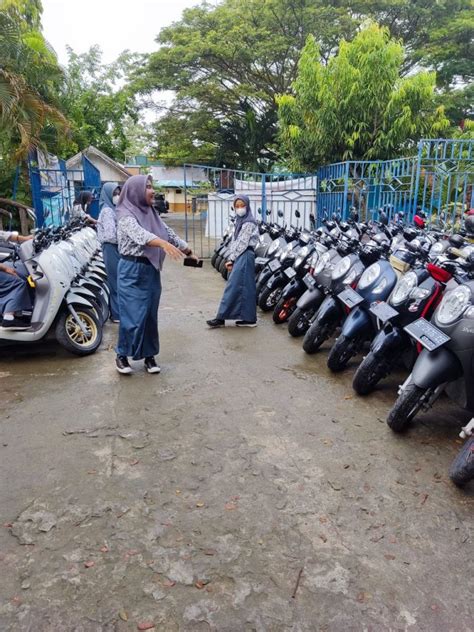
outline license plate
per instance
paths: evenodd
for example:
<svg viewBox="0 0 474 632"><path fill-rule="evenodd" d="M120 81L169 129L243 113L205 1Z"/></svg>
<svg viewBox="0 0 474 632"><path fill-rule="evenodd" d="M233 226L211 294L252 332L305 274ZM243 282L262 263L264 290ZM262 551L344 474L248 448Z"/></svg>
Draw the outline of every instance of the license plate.
<svg viewBox="0 0 474 632"><path fill-rule="evenodd" d="M296 271L292 268L288 268L284 270L284 274L286 275L288 279L291 279L296 276Z"/></svg>
<svg viewBox="0 0 474 632"><path fill-rule="evenodd" d="M268 264L271 271L274 272L280 268L282 264L281 264L279 260L275 259Z"/></svg>
<svg viewBox="0 0 474 632"><path fill-rule="evenodd" d="M257 257L255 260L255 264L261 266L266 265L267 261L268 263L268 258L261 257Z"/></svg>
<svg viewBox="0 0 474 632"><path fill-rule="evenodd" d="M351 309L364 301L363 297L362 297L356 292L352 288L348 288L338 295L338 297L345 305Z"/></svg>
<svg viewBox="0 0 474 632"><path fill-rule="evenodd" d="M398 316L398 312L385 302L382 301L377 303L372 304L370 308L370 312L380 320L383 324Z"/></svg>
<svg viewBox="0 0 474 632"><path fill-rule="evenodd" d="M303 281L307 288L310 289L314 288L316 281L310 274L306 274L303 279Z"/></svg>
<svg viewBox="0 0 474 632"><path fill-rule="evenodd" d="M423 347L429 351L433 351L442 346L451 339L445 334L432 324L423 318L421 318L411 323L404 328L406 332L422 345Z"/></svg>

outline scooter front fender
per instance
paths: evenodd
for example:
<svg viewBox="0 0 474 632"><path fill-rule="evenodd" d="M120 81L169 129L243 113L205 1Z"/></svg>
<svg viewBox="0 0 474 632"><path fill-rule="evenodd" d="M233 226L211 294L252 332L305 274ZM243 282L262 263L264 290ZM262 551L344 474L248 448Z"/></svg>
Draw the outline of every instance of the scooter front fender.
<svg viewBox="0 0 474 632"><path fill-rule="evenodd" d="M283 276L282 272L278 272L274 274L273 274L267 282L266 287L271 290L276 289L274 288L280 287L284 284L285 280L284 276Z"/></svg>
<svg viewBox="0 0 474 632"><path fill-rule="evenodd" d="M72 291L69 291L65 298L67 305L79 305L86 306L92 309L93 309L93 306L87 299Z"/></svg>
<svg viewBox="0 0 474 632"><path fill-rule="evenodd" d="M297 308L304 310L309 309L318 305L321 304L324 298L324 294L316 287L303 292L305 293L300 297L297 303Z"/></svg>
<svg viewBox="0 0 474 632"><path fill-rule="evenodd" d="M378 359L391 354L398 348L402 347L404 341L404 337L398 328L394 327L389 331L382 329L377 335L373 341L371 347L372 354Z"/></svg>
<svg viewBox="0 0 474 632"><path fill-rule="evenodd" d="M341 334L348 338L368 337L373 330L373 326L371 318L367 310L358 306L351 311L344 322Z"/></svg>
<svg viewBox="0 0 474 632"><path fill-rule="evenodd" d="M411 377L411 381L419 387L424 389L435 388L446 382L451 382L462 376L463 372L462 366L455 354L450 350L444 347L440 347L434 351L430 352L425 349L419 355L413 369Z"/></svg>
<svg viewBox="0 0 474 632"><path fill-rule="evenodd" d="M318 321L320 325L325 325L331 323L336 322L340 319L341 315L341 309L336 299L331 296L327 296L322 303L320 307L315 316L314 320Z"/></svg>
<svg viewBox="0 0 474 632"><path fill-rule="evenodd" d="M302 280L295 278L290 281L284 288L280 298L283 299L287 299L292 298L299 295L301 292L303 284Z"/></svg>

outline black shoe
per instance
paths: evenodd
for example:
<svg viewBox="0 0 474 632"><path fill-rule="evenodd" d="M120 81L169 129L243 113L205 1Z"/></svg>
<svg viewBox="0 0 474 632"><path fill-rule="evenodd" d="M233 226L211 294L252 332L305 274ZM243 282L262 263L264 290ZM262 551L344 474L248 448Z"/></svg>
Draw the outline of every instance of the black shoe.
<svg viewBox="0 0 474 632"><path fill-rule="evenodd" d="M122 356L118 355L116 357L116 368L119 373L124 374L130 374L132 373L132 369L129 364L126 356Z"/></svg>
<svg viewBox="0 0 474 632"><path fill-rule="evenodd" d="M257 322L255 321L236 321L236 323L235 323L237 327L255 327L257 326Z"/></svg>
<svg viewBox="0 0 474 632"><path fill-rule="evenodd" d="M156 363L155 358L152 356L145 358L144 364L147 372L151 374L160 373L161 369Z"/></svg>
<svg viewBox="0 0 474 632"><path fill-rule="evenodd" d="M4 329L9 329L13 331L25 330L30 328L30 323L26 322L25 320L14 317L13 319L3 319L1 327Z"/></svg>
<svg viewBox="0 0 474 632"><path fill-rule="evenodd" d="M206 324L211 328L225 327L225 321L217 318L214 319L206 321Z"/></svg>

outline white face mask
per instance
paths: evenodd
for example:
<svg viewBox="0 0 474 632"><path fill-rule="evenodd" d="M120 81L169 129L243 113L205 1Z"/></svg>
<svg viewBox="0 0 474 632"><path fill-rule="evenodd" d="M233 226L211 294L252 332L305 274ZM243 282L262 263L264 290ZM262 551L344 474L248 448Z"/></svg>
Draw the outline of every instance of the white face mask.
<svg viewBox="0 0 474 632"><path fill-rule="evenodd" d="M244 208L236 208L235 211L236 215L237 215L240 217L242 217L246 215L247 211L246 207L242 207Z"/></svg>
<svg viewBox="0 0 474 632"><path fill-rule="evenodd" d="M112 196L112 201L114 205L117 205L119 200L120 196L119 194Z"/></svg>

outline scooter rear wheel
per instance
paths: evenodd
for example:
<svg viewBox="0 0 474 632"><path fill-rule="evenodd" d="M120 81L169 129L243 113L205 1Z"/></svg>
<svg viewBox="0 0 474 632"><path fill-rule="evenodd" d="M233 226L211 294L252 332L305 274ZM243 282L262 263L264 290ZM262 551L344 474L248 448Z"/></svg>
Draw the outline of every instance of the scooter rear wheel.
<svg viewBox="0 0 474 632"><path fill-rule="evenodd" d="M449 475L451 479L457 486L461 487L465 485L470 481L474 479L474 434L466 441L451 465L449 471Z"/></svg>
<svg viewBox="0 0 474 632"><path fill-rule="evenodd" d="M86 334L84 334L72 315L69 311L63 311L58 319L55 330L56 338L61 345L68 351L76 355L82 356L89 355L95 352L101 344L103 331L102 325L96 315L91 309L80 306L76 306L76 313L86 330Z"/></svg>
<svg viewBox="0 0 474 632"><path fill-rule="evenodd" d="M400 432L405 431L409 424L419 411L423 402L423 396L427 393L426 389L421 388L413 384L408 384L401 392L393 407L390 411L387 419L387 423L394 432Z"/></svg>

